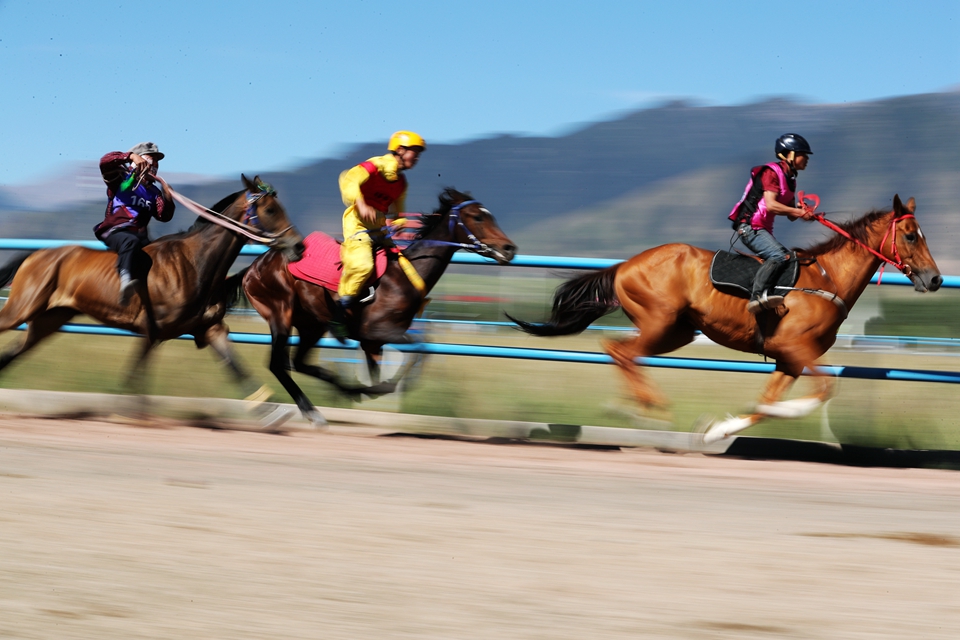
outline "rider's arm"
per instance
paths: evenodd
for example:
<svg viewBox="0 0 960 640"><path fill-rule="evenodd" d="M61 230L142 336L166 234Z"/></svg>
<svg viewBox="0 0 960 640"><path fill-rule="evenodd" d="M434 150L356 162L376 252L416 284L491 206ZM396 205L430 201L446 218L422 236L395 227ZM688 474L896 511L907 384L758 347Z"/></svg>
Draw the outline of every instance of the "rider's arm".
<svg viewBox="0 0 960 640"><path fill-rule="evenodd" d="M99 165L102 177L108 188L112 193L116 193L119 189L120 184L127 175L127 165L130 161L130 155L128 152L116 151L105 154L100 160Z"/></svg>
<svg viewBox="0 0 960 640"><path fill-rule="evenodd" d="M771 191L763 191L764 202L768 211L777 215L786 215L795 218L811 219L814 215L801 208L784 205L777 200L778 193Z"/></svg>
<svg viewBox="0 0 960 640"><path fill-rule="evenodd" d="M369 178L371 174L361 164L341 173L339 180L340 189L343 203L348 206L354 205L362 222L369 225L375 223L377 216L377 211L365 202L360 188Z"/></svg>

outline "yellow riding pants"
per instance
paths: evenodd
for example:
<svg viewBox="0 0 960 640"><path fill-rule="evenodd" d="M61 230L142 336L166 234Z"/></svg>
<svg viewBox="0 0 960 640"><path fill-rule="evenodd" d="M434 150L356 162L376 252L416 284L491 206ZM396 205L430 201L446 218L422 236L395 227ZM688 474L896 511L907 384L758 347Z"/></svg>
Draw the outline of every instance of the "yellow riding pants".
<svg viewBox="0 0 960 640"><path fill-rule="evenodd" d="M345 213L343 219L344 240L341 246L341 253L342 271L338 289L339 296L356 296L374 268L374 254L375 246L385 243L385 237L380 230L386 224L385 217L378 215L378 219L372 229L364 225L352 205Z"/></svg>

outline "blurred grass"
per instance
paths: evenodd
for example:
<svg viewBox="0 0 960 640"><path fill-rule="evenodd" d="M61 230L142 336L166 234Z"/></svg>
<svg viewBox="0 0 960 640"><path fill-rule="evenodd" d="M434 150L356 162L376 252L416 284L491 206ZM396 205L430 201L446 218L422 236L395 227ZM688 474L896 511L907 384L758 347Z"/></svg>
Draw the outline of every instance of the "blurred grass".
<svg viewBox="0 0 960 640"><path fill-rule="evenodd" d="M425 361L417 383L404 394L366 403L361 407L443 416L631 427L638 426L627 413L635 410L615 366L433 355ZM799 420L769 420L750 431L750 435L820 440L836 438L847 444L918 449L960 449L960 400L952 385L906 382L839 380L838 393L825 410ZM137 339L59 333L5 370L0 381L3 387L110 393L122 393ZM502 311L533 321L548 315L553 289L560 279L538 276L506 277L452 273L434 290L428 316L468 320L503 320ZM672 399L671 413L651 413L652 418L668 419L676 430L689 430L701 414L720 416L749 409L766 380L764 375L647 368L644 372ZM924 297L901 287L870 288L860 331L873 334L960 337L959 294L951 290ZM197 350L191 341L176 340L157 348L148 371L148 392L159 395L238 398L242 395L210 349ZM438 342L600 351L598 341L606 332L589 331L579 336L550 339L535 338L509 328L426 324L427 340ZM957 370L956 352L918 349L911 352L884 350L867 351L833 349L823 360L824 364L915 369ZM281 401L291 401L267 369L268 346L235 345L250 373L271 386ZM292 374L316 406L353 406L327 385L298 374ZM763 358L710 345L692 345L670 355L685 357L758 361ZM266 324L257 316L231 315L227 321L233 331L267 333ZM339 350L316 351L327 361L358 356ZM809 382L802 378L790 395L795 397L808 392ZM0 336L0 348L21 336L19 331ZM622 315L603 318L603 324L627 324ZM490 299L485 302L462 302L463 295Z"/></svg>

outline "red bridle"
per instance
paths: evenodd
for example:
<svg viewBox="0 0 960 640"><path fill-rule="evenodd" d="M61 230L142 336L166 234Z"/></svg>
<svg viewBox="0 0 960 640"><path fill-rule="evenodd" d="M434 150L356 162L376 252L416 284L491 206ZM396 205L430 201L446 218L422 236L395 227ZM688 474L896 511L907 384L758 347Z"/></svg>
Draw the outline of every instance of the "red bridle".
<svg viewBox="0 0 960 640"><path fill-rule="evenodd" d="M891 238L891 252L894 259L888 258L881 253L867 246L852 236L842 228L827 219L821 214L815 214L814 219L868 251L882 261L878 279L878 285L881 283L885 264L891 264L908 277L912 272L911 267L902 261L896 243L896 226L898 222L916 217L909 213L892 219L880 245L881 252L888 236ZM820 205L819 197L815 194L805 194L801 191L797 193L797 200L805 210L812 213Z"/></svg>

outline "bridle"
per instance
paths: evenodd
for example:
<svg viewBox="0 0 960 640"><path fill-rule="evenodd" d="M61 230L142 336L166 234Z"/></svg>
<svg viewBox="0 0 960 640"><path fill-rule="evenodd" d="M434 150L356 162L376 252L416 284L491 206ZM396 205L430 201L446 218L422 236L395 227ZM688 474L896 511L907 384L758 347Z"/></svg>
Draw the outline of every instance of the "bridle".
<svg viewBox="0 0 960 640"><path fill-rule="evenodd" d="M271 246L275 245L283 235L293 228L292 224L277 232L269 232L264 229L257 213L257 202L266 195L276 196L276 191L269 185L265 183L258 183L256 192L246 191L246 207L243 219L239 221L205 207L170 188L159 176L153 176L156 180L166 186L175 200L195 214L213 223L243 236L251 240Z"/></svg>
<svg viewBox="0 0 960 640"><path fill-rule="evenodd" d="M506 259L504 255L494 248L479 240L476 236L464 223L460 215L462 208L474 204L478 205L484 213L489 213L478 200L466 200L451 207L448 216L448 232L452 238L457 227L462 229L469 242L465 243L428 239L422 239L417 242L430 246L452 246L472 251L480 255L495 256Z"/></svg>
<svg viewBox="0 0 960 640"><path fill-rule="evenodd" d="M882 261L878 278L878 285L881 283L884 269L887 264L892 265L905 275L909 277L912 273L912 268L901 259L896 242L897 224L901 221L908 219L915 219L914 214L908 213L892 218L880 244L880 251L875 250L852 236L844 229L825 218L823 214L815 214L814 219L830 229L838 233L867 251ZM819 205L819 197L814 194L804 194L801 190L797 195L798 202L802 203L803 208L813 213ZM888 237L891 239L891 252L893 259L888 258L881 253ZM809 204L805 200L812 200Z"/></svg>

